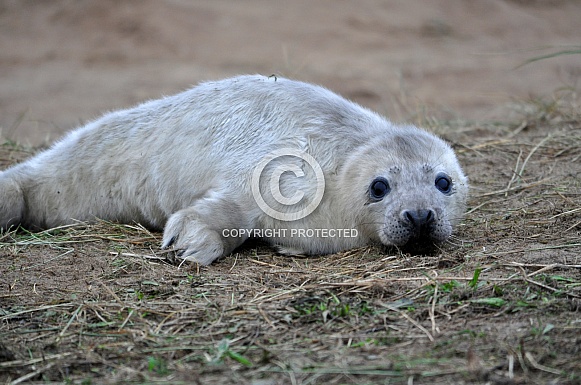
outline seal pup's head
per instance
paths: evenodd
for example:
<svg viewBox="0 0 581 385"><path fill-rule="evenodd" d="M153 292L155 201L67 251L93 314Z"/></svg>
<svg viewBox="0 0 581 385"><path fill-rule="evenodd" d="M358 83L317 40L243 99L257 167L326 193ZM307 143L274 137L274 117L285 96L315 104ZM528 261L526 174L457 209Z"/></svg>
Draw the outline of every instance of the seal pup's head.
<svg viewBox="0 0 581 385"><path fill-rule="evenodd" d="M423 247L446 241L451 236L453 229L465 212L468 189L467 179L464 175L453 151L444 141L429 133L412 126L393 127L383 134L370 139L368 143L356 149L349 155L341 176L343 186L348 185L354 201L344 203L358 206L356 218L351 218L359 225L365 236L389 246L398 246Z"/></svg>

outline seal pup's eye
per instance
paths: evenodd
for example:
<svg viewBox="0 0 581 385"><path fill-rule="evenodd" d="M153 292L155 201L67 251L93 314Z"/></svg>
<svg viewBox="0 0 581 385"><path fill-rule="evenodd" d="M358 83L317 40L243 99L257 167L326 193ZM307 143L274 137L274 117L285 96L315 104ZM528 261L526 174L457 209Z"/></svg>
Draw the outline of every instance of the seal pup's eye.
<svg viewBox="0 0 581 385"><path fill-rule="evenodd" d="M385 178L379 177L373 180L369 188L369 195L372 201L376 202L381 200L386 195L390 192L390 189L388 181Z"/></svg>
<svg viewBox="0 0 581 385"><path fill-rule="evenodd" d="M451 192L452 188L452 183L451 178L447 175L443 173L439 173L436 177L435 181L435 185L437 189L441 192L445 194L449 194Z"/></svg>

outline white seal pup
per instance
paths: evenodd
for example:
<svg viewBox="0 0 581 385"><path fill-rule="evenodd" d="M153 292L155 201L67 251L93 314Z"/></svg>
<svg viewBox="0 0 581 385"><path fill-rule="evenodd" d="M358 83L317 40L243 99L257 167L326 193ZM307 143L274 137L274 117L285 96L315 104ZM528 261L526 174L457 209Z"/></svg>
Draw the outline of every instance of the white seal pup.
<svg viewBox="0 0 581 385"><path fill-rule="evenodd" d="M183 93L144 103L134 108L110 113L70 133L47 150L0 173L0 227L6 229L17 224L33 229L48 228L77 221L93 221L97 218L125 223L138 222L152 229L164 230L162 248L174 247L182 259L207 264L230 253L250 237L261 237L287 253L326 254L374 243L395 246L446 241L464 212L468 189L467 181L451 148L439 138L414 126L397 126L377 114L349 101L322 87L272 76L241 76L220 81L203 83Z"/></svg>

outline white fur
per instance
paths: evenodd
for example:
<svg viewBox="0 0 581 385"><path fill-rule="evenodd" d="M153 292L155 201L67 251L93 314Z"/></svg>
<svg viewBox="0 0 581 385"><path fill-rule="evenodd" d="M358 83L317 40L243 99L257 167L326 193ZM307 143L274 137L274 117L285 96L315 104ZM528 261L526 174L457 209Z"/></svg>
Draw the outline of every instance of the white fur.
<svg viewBox="0 0 581 385"><path fill-rule="evenodd" d="M435 136L412 126L395 126L380 116L318 86L275 77L241 76L220 81L203 83L183 93L148 102L131 109L113 112L70 133L48 150L0 174L0 228L20 224L32 228L48 228L77 220L91 221L97 218L122 222L138 222L154 229L164 229L163 247L173 246L182 251L183 258L205 264L229 253L247 237L223 237L223 229L357 229L358 237L310 237L270 237L272 243L286 249L310 254L330 253L375 242L391 245L404 245L410 237L403 211L428 208L438 215L433 227L432 240L443 241L451 235L452 228L463 215L468 188L466 179L451 148ZM251 193L251 174L258 161L278 147L305 151L317 160L325 175L325 192L322 202L313 213L297 221L282 221L271 218L258 207ZM314 177L300 160L292 160L306 173L302 179L284 173L281 178L281 191L284 195L298 189L308 198L314 194ZM369 184L378 175L389 180L391 191L381 202L369 202ZM453 193L444 195L434 187L434 177L439 172L446 172L454 182Z"/></svg>

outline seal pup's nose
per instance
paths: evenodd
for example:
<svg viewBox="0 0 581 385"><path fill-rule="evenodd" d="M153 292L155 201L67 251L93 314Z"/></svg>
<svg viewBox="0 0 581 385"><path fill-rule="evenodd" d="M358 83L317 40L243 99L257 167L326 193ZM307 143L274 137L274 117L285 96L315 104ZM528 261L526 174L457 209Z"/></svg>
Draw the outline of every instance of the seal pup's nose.
<svg viewBox="0 0 581 385"><path fill-rule="evenodd" d="M404 222L405 222L415 229L419 233L429 225L435 220L435 214L433 210L429 209L419 209L417 210L407 210L403 211L401 216Z"/></svg>

